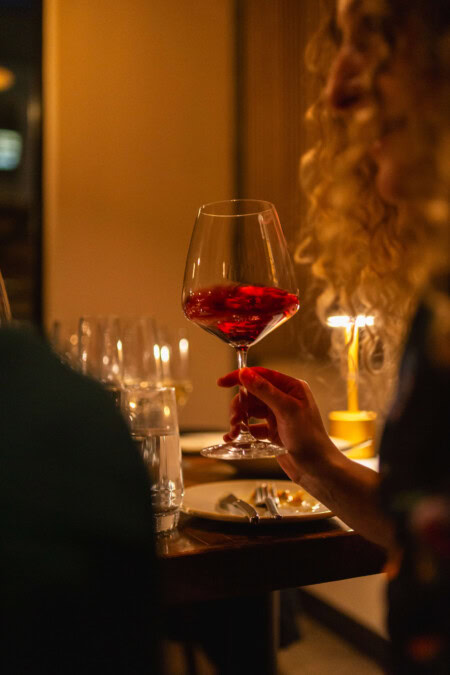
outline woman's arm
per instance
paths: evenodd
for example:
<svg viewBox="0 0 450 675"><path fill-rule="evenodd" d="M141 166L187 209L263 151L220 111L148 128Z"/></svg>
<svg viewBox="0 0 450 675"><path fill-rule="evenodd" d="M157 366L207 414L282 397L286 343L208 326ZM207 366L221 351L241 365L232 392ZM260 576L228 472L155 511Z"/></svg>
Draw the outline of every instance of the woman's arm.
<svg viewBox="0 0 450 675"><path fill-rule="evenodd" d="M263 368L246 368L229 374L217 380L220 387L228 387L243 384L248 392L249 416L265 420L261 423L250 426L253 434L260 438L268 438L288 449L288 454L277 458L280 465L289 477L329 508L336 515L365 537L387 548L391 547L394 539L393 526L380 509L377 502L379 477L377 473L353 461L341 453L332 442L325 429L318 409L310 389L306 382ZM230 431L226 436L227 441L238 435L241 416L239 395L232 402Z"/></svg>

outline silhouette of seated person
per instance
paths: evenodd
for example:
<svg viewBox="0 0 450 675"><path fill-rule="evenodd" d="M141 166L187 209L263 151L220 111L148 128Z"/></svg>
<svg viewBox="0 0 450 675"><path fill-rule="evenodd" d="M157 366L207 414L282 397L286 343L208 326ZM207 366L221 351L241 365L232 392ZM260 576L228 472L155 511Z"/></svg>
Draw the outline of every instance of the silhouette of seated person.
<svg viewBox="0 0 450 675"><path fill-rule="evenodd" d="M45 342L31 331L4 326L0 330L0 468L1 604L2 612L0 667L1 673L48 674L160 673L157 627L159 611L155 579L156 569L147 471L119 412L101 386L64 365Z"/></svg>

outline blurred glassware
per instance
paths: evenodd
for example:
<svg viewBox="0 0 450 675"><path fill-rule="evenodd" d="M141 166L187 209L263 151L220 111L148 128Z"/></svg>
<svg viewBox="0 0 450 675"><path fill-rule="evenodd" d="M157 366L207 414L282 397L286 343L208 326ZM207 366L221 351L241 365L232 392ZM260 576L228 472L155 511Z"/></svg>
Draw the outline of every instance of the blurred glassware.
<svg viewBox="0 0 450 675"><path fill-rule="evenodd" d="M86 316L79 319L79 362L81 372L98 380L110 393L116 405L120 406L120 400L122 388L123 370L123 353L119 318L114 316Z"/></svg>
<svg viewBox="0 0 450 675"><path fill-rule="evenodd" d="M0 273L0 325L10 322L12 317L11 312L9 301L7 293L2 274Z"/></svg>
<svg viewBox="0 0 450 675"><path fill-rule="evenodd" d="M162 374L162 381L165 386L171 386L175 387L177 403L180 408L185 405L193 388L190 376L189 340L187 336L187 332L183 329L179 329L171 331L165 326L159 328L160 343L160 354Z"/></svg>
<svg viewBox="0 0 450 675"><path fill-rule="evenodd" d="M79 369L79 345L78 322L75 318L71 320L55 320L52 324L49 337L51 346L61 359L75 369Z"/></svg>
<svg viewBox="0 0 450 675"><path fill-rule="evenodd" d="M135 386L140 386L144 388L150 385L162 385L162 373L156 321L153 317L138 317L136 318L124 318L120 320L120 328L122 347L122 382L124 387Z"/></svg>
<svg viewBox="0 0 450 675"><path fill-rule="evenodd" d="M150 473L151 481L151 497L156 533L168 533L178 525L179 512L184 492L181 461L181 454L175 389L171 387L154 387L130 386L124 389L122 397L122 409L129 426L131 434L138 445Z"/></svg>

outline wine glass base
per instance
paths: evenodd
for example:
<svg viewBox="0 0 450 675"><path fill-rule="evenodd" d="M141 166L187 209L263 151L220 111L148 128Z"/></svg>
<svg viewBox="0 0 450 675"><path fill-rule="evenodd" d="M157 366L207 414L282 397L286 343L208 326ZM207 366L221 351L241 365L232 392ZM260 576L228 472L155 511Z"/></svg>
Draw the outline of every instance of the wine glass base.
<svg viewBox="0 0 450 675"><path fill-rule="evenodd" d="M286 454L288 450L267 441L254 440L250 442L246 441L242 442L235 441L218 445L207 447L201 450L200 454L206 457L227 460L245 460L271 458Z"/></svg>

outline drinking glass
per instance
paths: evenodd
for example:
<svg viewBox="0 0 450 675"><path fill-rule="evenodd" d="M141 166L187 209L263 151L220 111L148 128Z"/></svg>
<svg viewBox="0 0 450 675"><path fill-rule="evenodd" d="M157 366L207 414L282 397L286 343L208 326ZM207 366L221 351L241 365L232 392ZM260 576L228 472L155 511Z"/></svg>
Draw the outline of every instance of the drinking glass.
<svg viewBox="0 0 450 675"><path fill-rule="evenodd" d="M79 349L78 320L55 320L52 324L49 337L52 348L63 362L75 369L79 369Z"/></svg>
<svg viewBox="0 0 450 675"><path fill-rule="evenodd" d="M160 363L161 361L162 379L165 386L173 386L175 389L178 408L181 408L186 404L193 387L190 376L189 353L189 341L186 330L180 329L170 330L164 326L159 329Z"/></svg>
<svg viewBox="0 0 450 675"><path fill-rule="evenodd" d="M133 438L138 445L150 473L151 481L151 498L156 533L168 533L178 525L180 507L184 492L181 462L181 455L175 391L173 387L137 387L126 387L122 396L122 408Z"/></svg>
<svg viewBox="0 0 450 675"><path fill-rule="evenodd" d="M239 369L246 366L248 349L295 314L299 307L298 291L292 263L275 207L267 201L244 199L208 203L199 209L191 239L186 265L182 295L183 310L188 319L233 347L236 351ZM270 442L255 439L249 431L246 388L240 386L241 407L243 411L239 434L234 441L206 448L201 451L201 455L223 459L248 459L281 455L287 451Z"/></svg>
<svg viewBox="0 0 450 675"><path fill-rule="evenodd" d="M0 273L0 326L10 322L12 317L11 312L10 306L7 293L2 274Z"/></svg>
<svg viewBox="0 0 450 675"><path fill-rule="evenodd" d="M81 372L98 380L111 395L116 405L120 406L120 400L122 388L122 345L119 318L111 316L86 316L79 319L79 362Z"/></svg>
<svg viewBox="0 0 450 675"><path fill-rule="evenodd" d="M151 385L153 386L162 384L163 377L161 365L160 349L157 325L154 317L138 317L134 318L120 318L120 330L122 350L122 381L124 387L135 386L140 386L144 388Z"/></svg>

